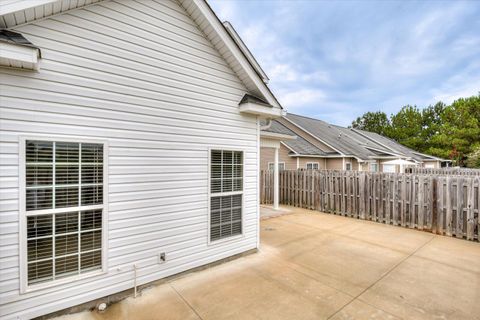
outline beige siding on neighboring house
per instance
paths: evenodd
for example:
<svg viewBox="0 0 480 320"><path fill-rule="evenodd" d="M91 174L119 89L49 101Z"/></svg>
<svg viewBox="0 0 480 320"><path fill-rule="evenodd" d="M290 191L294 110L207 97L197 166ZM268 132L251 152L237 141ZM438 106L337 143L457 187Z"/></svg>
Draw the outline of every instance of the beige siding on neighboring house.
<svg viewBox="0 0 480 320"><path fill-rule="evenodd" d="M299 157L299 167L305 169L306 169L307 163L319 163L319 169L321 170L326 168L326 162L325 158L309 157Z"/></svg>
<svg viewBox="0 0 480 320"><path fill-rule="evenodd" d="M247 89L176 1L109 1L14 28L42 50L41 72L29 72L6 69L0 70L1 120L0 155L3 159L0 174L0 271L1 277L0 300L0 319L28 319L132 288L134 262L138 267L138 284L150 282L257 247L257 172L258 142L256 118L239 114L238 103ZM52 136L101 139L109 142L108 261L108 273L20 295L19 262L19 164L19 137L25 135L41 138ZM208 151L210 147L245 150L244 237L212 245L208 245ZM158 252L166 252L167 262L158 263Z"/></svg>
<svg viewBox="0 0 480 320"><path fill-rule="evenodd" d="M429 168L434 168L436 169L441 167L440 162L435 160L433 161L424 161L422 167Z"/></svg>
<svg viewBox="0 0 480 320"><path fill-rule="evenodd" d="M285 162L285 169L288 170L297 169L297 162L296 158L290 157L289 154L289 149L282 145L279 149L279 162ZM268 170L268 162L274 162L274 154L275 148L266 148L262 147L260 151L260 170Z"/></svg>
<svg viewBox="0 0 480 320"><path fill-rule="evenodd" d="M332 170L343 170L343 158L327 158L327 169Z"/></svg>

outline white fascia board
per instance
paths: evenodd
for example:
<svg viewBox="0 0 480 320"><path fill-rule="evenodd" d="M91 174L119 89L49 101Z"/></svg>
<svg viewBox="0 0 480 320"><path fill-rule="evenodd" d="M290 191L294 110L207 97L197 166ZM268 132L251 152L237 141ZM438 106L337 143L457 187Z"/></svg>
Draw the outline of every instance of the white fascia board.
<svg viewBox="0 0 480 320"><path fill-rule="evenodd" d="M217 17L213 11L206 2L205 0L192 0L187 3L194 5L205 18L208 22L210 26L220 37L225 45L235 58L252 81L268 102L270 104L281 109L280 105L266 85L250 63L242 51L229 34L227 30Z"/></svg>
<svg viewBox="0 0 480 320"><path fill-rule="evenodd" d="M39 49L34 47L23 46L4 42L0 42L0 61L7 61L20 64L26 69L38 70L39 62ZM27 68L24 66L31 66L31 68Z"/></svg>
<svg viewBox="0 0 480 320"><path fill-rule="evenodd" d="M289 156L297 156L299 155L298 152L297 152L289 146L282 141L279 143L284 146L286 148L293 152L295 154L291 155L289 153Z"/></svg>
<svg viewBox="0 0 480 320"><path fill-rule="evenodd" d="M260 135L261 135L262 138L266 138L276 140L295 140L296 138L296 136L271 132L265 131L261 131Z"/></svg>
<svg viewBox="0 0 480 320"><path fill-rule="evenodd" d="M262 105L251 102L246 102L248 103L243 103L239 105L240 112L245 113L256 115L265 118L272 119L279 118L283 116L283 110L279 108Z"/></svg>
<svg viewBox="0 0 480 320"><path fill-rule="evenodd" d="M252 65L254 66L256 70L262 77L265 83L268 83L269 79L268 77L255 58L243 41L230 22L226 21L223 23L227 30L237 43L240 48L243 52Z"/></svg>
<svg viewBox="0 0 480 320"><path fill-rule="evenodd" d="M58 1L60 0L18 0L20 1L12 2L14 3L0 5L0 16L20 11L39 6L46 4L53 3Z"/></svg>

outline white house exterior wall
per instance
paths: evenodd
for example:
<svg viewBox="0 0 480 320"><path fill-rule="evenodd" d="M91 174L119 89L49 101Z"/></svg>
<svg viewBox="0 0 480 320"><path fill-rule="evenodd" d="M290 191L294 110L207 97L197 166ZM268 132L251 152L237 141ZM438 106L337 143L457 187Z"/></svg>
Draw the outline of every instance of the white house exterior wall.
<svg viewBox="0 0 480 320"><path fill-rule="evenodd" d="M133 263L138 265L138 284L146 283L255 248L257 244L257 165L259 142L256 118L239 114L238 103L247 89L181 7L174 1L108 1L14 28L42 50L41 71L37 73L4 69L0 70L1 77L0 206L0 317L7 319L27 319L79 304L133 287ZM19 262L19 158L19 138L25 135L41 138L54 136L108 140L108 191L108 272L102 275L20 295ZM210 147L245 150L244 236L236 240L208 245L208 151ZM167 262L158 265L159 252L166 252Z"/></svg>

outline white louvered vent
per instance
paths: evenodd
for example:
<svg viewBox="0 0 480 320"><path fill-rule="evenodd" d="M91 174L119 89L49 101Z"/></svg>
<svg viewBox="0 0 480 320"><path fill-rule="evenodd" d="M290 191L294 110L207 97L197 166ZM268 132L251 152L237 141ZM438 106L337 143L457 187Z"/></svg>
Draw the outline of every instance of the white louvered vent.
<svg viewBox="0 0 480 320"><path fill-rule="evenodd" d="M242 215L243 193L243 151L212 150L210 157L211 161L210 168L210 191L211 195L210 202L210 240L213 241L237 235L242 234Z"/></svg>
<svg viewBox="0 0 480 320"><path fill-rule="evenodd" d="M35 141L26 141L26 175L25 180L26 190L25 194L26 200L25 207L27 215L27 246L28 280L29 285L79 274L101 268L102 262L102 226L103 204L103 144L63 142Z"/></svg>

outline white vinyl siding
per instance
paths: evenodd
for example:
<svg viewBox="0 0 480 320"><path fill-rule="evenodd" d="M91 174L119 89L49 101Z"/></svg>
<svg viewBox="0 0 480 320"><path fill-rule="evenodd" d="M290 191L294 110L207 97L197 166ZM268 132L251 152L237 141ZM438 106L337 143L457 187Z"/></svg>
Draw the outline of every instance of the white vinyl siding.
<svg viewBox="0 0 480 320"><path fill-rule="evenodd" d="M133 288L133 263L138 265L138 284L147 283L257 247L258 218L257 213L257 155L258 142L256 117L239 114L238 103L247 90L234 72L198 29L188 15L173 1L109 1L19 27L14 29L42 49L41 71L37 73L0 69L0 129L0 227L0 268L2 284L0 288L0 318L31 318ZM56 136L65 141L99 140L108 142L108 191L107 270L91 278L80 278L43 289L20 293L19 260L19 137L25 135L38 139ZM244 153L243 237L208 246L209 202L208 173L210 146L228 150L242 149ZM167 261L159 265L157 255L166 251Z"/></svg>
<svg viewBox="0 0 480 320"><path fill-rule="evenodd" d="M311 170L318 170L319 168L319 163L317 162L310 162L306 163L306 169Z"/></svg>

